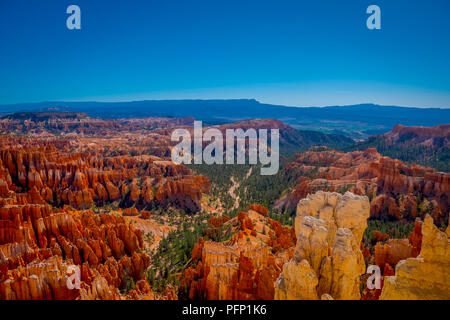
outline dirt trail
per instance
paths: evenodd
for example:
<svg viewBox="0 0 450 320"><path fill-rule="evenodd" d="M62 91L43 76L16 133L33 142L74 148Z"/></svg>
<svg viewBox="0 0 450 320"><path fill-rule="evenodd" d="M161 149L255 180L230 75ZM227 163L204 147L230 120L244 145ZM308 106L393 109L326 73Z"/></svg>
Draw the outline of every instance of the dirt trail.
<svg viewBox="0 0 450 320"><path fill-rule="evenodd" d="M232 209L236 209L239 208L239 200L240 200L239 196L234 193L241 183L235 180L233 176L231 176L230 179L232 183L232 185L228 191L228 193L231 197L235 199L234 205ZM244 179L244 180L248 178L251 174L252 170L252 166L247 173Z"/></svg>

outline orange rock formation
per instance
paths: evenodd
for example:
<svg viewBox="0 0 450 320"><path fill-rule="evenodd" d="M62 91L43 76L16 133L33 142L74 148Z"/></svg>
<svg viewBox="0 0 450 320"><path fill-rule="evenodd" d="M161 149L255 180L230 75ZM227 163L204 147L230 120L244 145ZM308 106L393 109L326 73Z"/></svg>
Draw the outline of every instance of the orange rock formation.
<svg viewBox="0 0 450 320"><path fill-rule="evenodd" d="M235 234L232 241L224 243L200 240L194 247L192 257L192 265L184 271L180 291L186 291L190 299L273 299L274 295L274 283L279 274L284 263L292 257L295 243L295 237L293 228L282 226L277 222L267 217L266 208L255 205L250 206L256 210L250 209L248 213L241 212L236 218L230 220L224 219L224 225L232 226ZM217 226L217 219L213 219L209 222Z"/></svg>
<svg viewBox="0 0 450 320"><path fill-rule="evenodd" d="M53 211L50 206L37 204L17 204L0 207L0 267L2 271L0 281L0 299L90 299L119 299L119 288L123 288L128 278L132 278L136 281L141 280L150 261L149 257L139 251L143 246L142 234L124 222L123 218L108 214L95 214L91 211L74 212L70 211ZM81 269L81 290L70 290L67 285L68 273L67 268L73 265Z"/></svg>
<svg viewBox="0 0 450 320"><path fill-rule="evenodd" d="M435 226L431 217L427 215L422 226L422 242L420 255L416 258L408 258L397 263L395 270L395 276L385 278L384 286L380 298L382 300L398 299L399 300L431 300L433 299L450 300L450 278L448 274L450 270L450 241L447 228L447 233L441 231Z"/></svg>
<svg viewBox="0 0 450 320"><path fill-rule="evenodd" d="M43 204L47 202L57 206L64 204L77 208L88 208L95 204L100 205L116 201L126 207L136 206L141 207L150 206L154 204L160 206L175 205L190 212L197 212L201 207L200 202L202 193L209 193L210 183L208 178L200 176L193 176L188 168L154 156L130 156L105 157L88 153L74 153L58 149L52 145L34 145L32 140L21 140L9 138L3 138L0 142L0 192L7 197L9 190L20 192L28 192L27 197L34 197L33 202ZM16 147L10 146L15 142Z"/></svg>
<svg viewBox="0 0 450 320"><path fill-rule="evenodd" d="M290 170L299 170L305 174L317 176L312 179L303 176L298 179L296 188L289 194L276 203L275 207L293 207L301 199L318 190L331 191L339 191L348 189L353 193L372 197L371 206L371 217L380 218L388 216L395 219L407 218L413 220L419 215L423 218L426 212L430 212L437 223L442 222L450 207L450 174L438 172L431 168L426 168L415 164L409 165L400 161L381 156L375 149L368 149L364 151L356 151L346 153L332 150L318 151L310 151L297 155L296 161L287 165L286 168ZM417 200L425 198L421 203Z"/></svg>
<svg viewBox="0 0 450 320"><path fill-rule="evenodd" d="M344 195L320 191L300 201L297 207L297 215L295 223L295 230L297 237L295 256L291 261L283 266L283 270L275 285L275 299L288 300L304 300L329 299L360 299L359 284L359 278L365 271L364 259L360 249L360 244L369 216L369 202L367 197L357 196L349 192Z"/></svg>
<svg viewBox="0 0 450 320"><path fill-rule="evenodd" d="M94 299L155 298L149 287L142 281L151 259L144 251L142 232L132 227L126 219L138 215L141 208L155 206L175 206L187 212L199 211L202 193L209 191L209 179L199 176L192 176L191 171L183 165L177 165L163 158L146 155L135 156L123 155L111 155L115 140L90 138L86 141L78 138L71 140L48 138L33 138L0 136L0 299ZM114 213L98 213L82 209L111 204L125 208L123 217ZM76 267L80 272L80 288L70 289L67 282ZM123 291L131 280L136 283L136 288L130 292L130 296L124 297ZM175 290L168 288L167 292L157 298L176 298ZM149 218L149 211L141 211L142 218ZM94 151L82 148L95 143Z"/></svg>

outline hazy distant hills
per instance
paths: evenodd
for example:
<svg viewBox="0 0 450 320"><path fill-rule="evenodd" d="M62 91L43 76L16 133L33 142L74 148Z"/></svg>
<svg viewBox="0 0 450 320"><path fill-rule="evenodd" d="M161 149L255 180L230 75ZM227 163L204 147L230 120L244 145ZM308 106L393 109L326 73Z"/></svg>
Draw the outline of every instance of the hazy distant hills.
<svg viewBox="0 0 450 320"><path fill-rule="evenodd" d="M450 109L428 108L413 108L367 104L347 106L313 107L303 107L299 108L259 103L257 100L155 100L128 102L49 102L8 105L0 105L0 114L27 111L54 111L83 112L92 117L109 118L123 118L155 116L160 117L185 117L189 116L213 124L217 124L255 118L268 118L280 120L298 129L316 130L328 133L346 134L354 138L366 138L372 135L385 133L391 130L395 125L400 124L407 126L433 126L450 123Z"/></svg>
<svg viewBox="0 0 450 320"><path fill-rule="evenodd" d="M19 112L2 116L0 116L0 119L19 120L27 120L35 122L42 121L54 120L67 119L84 119L88 117L87 113L64 112L54 112L48 111L50 112Z"/></svg>

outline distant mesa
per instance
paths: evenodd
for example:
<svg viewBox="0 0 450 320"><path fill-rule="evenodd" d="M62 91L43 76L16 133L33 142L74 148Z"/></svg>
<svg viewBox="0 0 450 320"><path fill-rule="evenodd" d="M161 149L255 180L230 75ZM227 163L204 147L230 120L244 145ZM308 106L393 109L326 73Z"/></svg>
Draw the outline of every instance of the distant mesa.
<svg viewBox="0 0 450 320"><path fill-rule="evenodd" d="M53 119L85 119L90 117L86 113L82 112L68 112L50 111L45 112L20 112L7 115L2 117L1 119L20 120L29 120L37 122L41 121L45 121Z"/></svg>
<svg viewBox="0 0 450 320"><path fill-rule="evenodd" d="M450 124L444 124L432 127L416 127L412 126L408 127L400 124L395 126L392 130L384 135L385 138L398 138L402 136L408 136L405 138L423 137L427 138L442 137L448 137L450 134Z"/></svg>

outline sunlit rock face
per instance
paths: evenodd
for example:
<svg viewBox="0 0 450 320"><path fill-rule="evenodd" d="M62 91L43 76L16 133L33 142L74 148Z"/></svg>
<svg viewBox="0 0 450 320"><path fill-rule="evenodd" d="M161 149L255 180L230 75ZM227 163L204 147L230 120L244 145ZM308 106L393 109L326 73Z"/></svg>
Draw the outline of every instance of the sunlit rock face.
<svg viewBox="0 0 450 320"><path fill-rule="evenodd" d="M5 206L0 208L0 267L1 271L0 282L0 299L12 300L35 299L120 299L119 289L123 288L127 279L131 278L135 281L142 279L150 261L149 256L141 252L143 245L142 233L125 223L122 217L109 214L95 214L91 211L73 211L63 210L55 212L47 205L26 204ZM76 266L80 269L81 285L79 289L70 290L67 284L69 266Z"/></svg>
<svg viewBox="0 0 450 320"><path fill-rule="evenodd" d="M450 173L438 172L434 169L407 163L381 155L374 149L368 149L364 151L342 152L329 149L322 151L308 151L297 155L296 160L286 165L286 170L300 170L305 176L300 176L293 191L277 201L275 208L294 208L299 200L316 191L341 191L345 188L354 194L372 196L371 207L371 217L381 219L387 218L396 220L405 219L412 221L417 217L424 218L424 212L430 211L436 223L440 223L445 220L445 214L450 208Z"/></svg>
<svg viewBox="0 0 450 320"><path fill-rule="evenodd" d="M360 243L370 215L370 206L367 196L358 196L348 192L343 195L339 194L320 191L300 201L297 207L297 214L295 224L295 229L297 240L295 255L291 261L283 266L283 270L275 284L275 299L287 299L304 300L324 298L343 299L360 299L359 284L359 276L365 272L364 259L360 249Z"/></svg>
<svg viewBox="0 0 450 320"><path fill-rule="evenodd" d="M100 206L114 202L118 202L121 207L175 206L190 213L195 213L201 209L201 198L203 193L208 193L210 189L210 182L208 178L201 176L193 176L191 170L185 166L176 164L167 159L149 155L106 157L102 155L103 146L97 145L98 150L91 153L79 152L77 148L70 150L76 142L59 146L55 145L53 140L19 139L8 137L0 137L0 193L3 199L8 199L10 192L23 193L32 198L32 203L44 204L48 203L58 206L66 204L78 209L86 209L95 205Z"/></svg>
<svg viewBox="0 0 450 320"><path fill-rule="evenodd" d="M188 299L226 300L234 299L245 300L261 299L266 300L274 300L274 282L278 277L285 263L293 257L295 244L295 233L292 227L283 226L278 222L267 217L267 209L259 205L251 205L248 212L240 212L236 218L229 220L216 218L210 219L209 224L214 227L227 226L232 226L233 236L231 240L222 243L200 239L193 249L192 258L192 265L183 272L180 289L186 292Z"/></svg>
<svg viewBox="0 0 450 320"><path fill-rule="evenodd" d="M434 225L432 217L427 215L422 226L422 242L420 255L415 258L408 258L397 263L395 270L395 276L386 277L380 299L385 300L390 300L394 299L401 300L424 300L441 299L446 300L450 299L450 250L449 227L446 232L441 231Z"/></svg>
<svg viewBox="0 0 450 320"><path fill-rule="evenodd" d="M187 212L199 211L202 193L209 191L209 179L199 176L193 176L187 167L175 164L164 158L148 155L110 155L117 142L113 139L82 138L65 139L0 136L0 299L14 300L33 299L150 299L155 297L144 277L151 260L144 247L142 232L134 227L127 219L137 218L138 209L151 205L163 207L171 205ZM70 289L67 284L69 274L73 272L72 266L80 269L80 288ZM119 211L109 208L97 213L87 208L112 205L125 208L123 217ZM176 299L176 291L170 290L157 297ZM133 283L135 289L126 294L128 283ZM142 210L143 219L150 215ZM119 145L124 145L124 137Z"/></svg>

